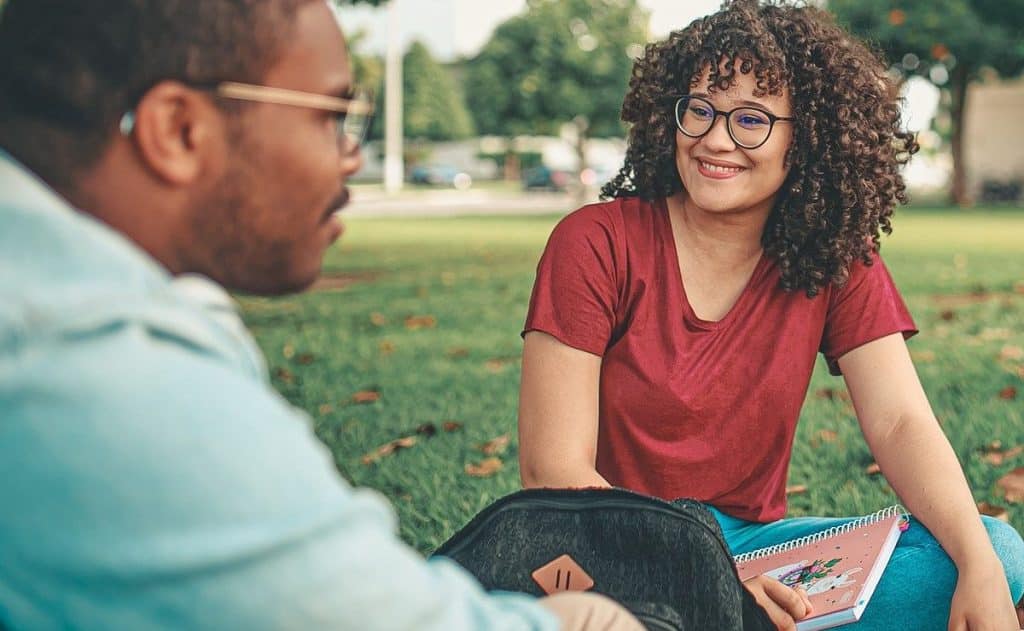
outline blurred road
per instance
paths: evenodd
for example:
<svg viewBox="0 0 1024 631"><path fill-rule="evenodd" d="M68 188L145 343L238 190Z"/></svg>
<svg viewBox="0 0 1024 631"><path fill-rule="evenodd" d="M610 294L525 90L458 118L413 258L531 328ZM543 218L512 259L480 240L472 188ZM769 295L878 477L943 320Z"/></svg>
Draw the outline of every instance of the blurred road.
<svg viewBox="0 0 1024 631"><path fill-rule="evenodd" d="M345 217L371 217L436 216L518 214L566 214L580 205L573 195L565 193L493 191L482 189L456 190L452 189L438 190L413 189L390 195L374 187L362 187L357 185L351 188L351 201L344 211ZM596 201L596 193L587 201Z"/></svg>

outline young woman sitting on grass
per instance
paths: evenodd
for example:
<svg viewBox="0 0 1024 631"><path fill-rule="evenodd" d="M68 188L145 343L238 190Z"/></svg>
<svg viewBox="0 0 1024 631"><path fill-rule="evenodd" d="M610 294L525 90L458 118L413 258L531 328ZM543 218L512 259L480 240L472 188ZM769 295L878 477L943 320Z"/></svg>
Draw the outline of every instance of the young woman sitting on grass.
<svg viewBox="0 0 1024 631"><path fill-rule="evenodd" d="M519 424L522 479L527 487L621 486L665 498L694 497L711 505L735 554L787 541L848 520L818 518L786 519L785 485L795 429L818 352L823 353L833 374L844 375L866 443L902 502L914 514L857 629L1018 629L1014 606L1024 592L1024 542L1011 526L979 515L961 468L926 399L904 342L916 328L878 252L881 232L889 233L894 206L907 202L900 168L918 148L912 136L901 130L895 87L878 58L818 8L736 0L648 49L635 65L621 115L631 126L625 166L602 191L607 201L574 211L555 228L540 263L526 323ZM806 597L764 576L746 584L781 629L808 615Z"/></svg>

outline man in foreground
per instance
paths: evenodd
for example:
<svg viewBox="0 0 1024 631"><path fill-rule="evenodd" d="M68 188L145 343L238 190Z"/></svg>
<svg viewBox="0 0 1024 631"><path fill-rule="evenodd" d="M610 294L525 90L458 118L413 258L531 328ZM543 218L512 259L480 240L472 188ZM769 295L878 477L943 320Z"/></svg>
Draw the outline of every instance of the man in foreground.
<svg viewBox="0 0 1024 631"><path fill-rule="evenodd" d="M0 19L0 344L0 626L15 628L554 629L639 629L624 610L598 596L571 594L537 602L521 595L487 595L464 571L445 561L426 562L395 538L393 513L377 494L348 487L302 417L269 388L262 358L222 287L266 295L301 290L317 277L323 252L343 231L334 213L347 201L346 179L361 166L358 148L369 107L353 90L345 45L332 13L323 0L9 0Z"/></svg>

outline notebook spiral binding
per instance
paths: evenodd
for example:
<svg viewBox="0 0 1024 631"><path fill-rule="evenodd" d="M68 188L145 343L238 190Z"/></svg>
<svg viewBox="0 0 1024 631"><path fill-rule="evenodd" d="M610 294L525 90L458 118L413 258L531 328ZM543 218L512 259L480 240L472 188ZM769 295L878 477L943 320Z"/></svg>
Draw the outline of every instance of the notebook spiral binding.
<svg viewBox="0 0 1024 631"><path fill-rule="evenodd" d="M777 554L783 552L851 531L857 528L884 520L896 515L902 515L905 519L908 515L901 505L893 505L877 512L854 520L841 525L832 527L826 530L779 544L745 553L734 557L734 562L738 565Z"/></svg>

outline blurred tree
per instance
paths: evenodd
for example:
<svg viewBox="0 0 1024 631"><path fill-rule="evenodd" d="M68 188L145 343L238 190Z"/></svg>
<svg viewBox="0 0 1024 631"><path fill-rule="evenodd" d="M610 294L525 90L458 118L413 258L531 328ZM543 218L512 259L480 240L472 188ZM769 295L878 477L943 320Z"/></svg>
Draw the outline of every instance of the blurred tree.
<svg viewBox="0 0 1024 631"><path fill-rule="evenodd" d="M363 51L368 34L363 28L346 34L353 75L356 83L361 87L371 91L376 101L381 101L384 76L384 60L381 56ZM382 117L378 115L373 118L368 134L368 140L378 140L382 135ZM376 108L378 112L382 112L379 102Z"/></svg>
<svg viewBox="0 0 1024 631"><path fill-rule="evenodd" d="M526 12L501 24L479 54L466 62L467 100L479 132L509 137L524 134L557 134L563 124L574 122L577 154L582 158L587 137L619 136L624 132L619 116L633 61L648 38L647 28L648 16L634 0L528 0Z"/></svg>
<svg viewBox="0 0 1024 631"><path fill-rule="evenodd" d="M403 130L406 138L437 141L461 139L474 135L473 122L468 112L462 91L449 70L436 61L423 43L414 40L403 59Z"/></svg>
<svg viewBox="0 0 1024 631"><path fill-rule="evenodd" d="M904 76L916 74L928 79L941 88L950 90L951 146L954 170L950 196L954 203L965 206L971 203L970 193L967 189L963 156L963 121L967 106L968 84L979 78L982 68L992 68L1004 77L1017 76L1024 68L1024 0L828 0L828 6L851 31L878 45L892 64L892 70Z"/></svg>

